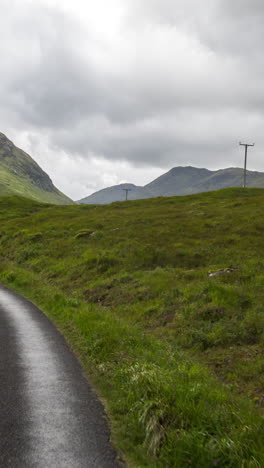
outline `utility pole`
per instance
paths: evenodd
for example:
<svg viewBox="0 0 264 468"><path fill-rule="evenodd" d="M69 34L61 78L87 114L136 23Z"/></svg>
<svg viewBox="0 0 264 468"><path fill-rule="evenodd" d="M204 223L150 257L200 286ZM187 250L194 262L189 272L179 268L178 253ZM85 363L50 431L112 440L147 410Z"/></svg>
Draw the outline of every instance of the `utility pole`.
<svg viewBox="0 0 264 468"><path fill-rule="evenodd" d="M248 147L253 147L256 145L254 144L249 144L241 143L240 141L239 145L242 146L246 147L245 148L245 156L244 173L244 188L246 188L246 185L247 163Z"/></svg>
<svg viewBox="0 0 264 468"><path fill-rule="evenodd" d="M126 192L126 202L128 199L128 192L132 191L132 189L123 189L124 192Z"/></svg>

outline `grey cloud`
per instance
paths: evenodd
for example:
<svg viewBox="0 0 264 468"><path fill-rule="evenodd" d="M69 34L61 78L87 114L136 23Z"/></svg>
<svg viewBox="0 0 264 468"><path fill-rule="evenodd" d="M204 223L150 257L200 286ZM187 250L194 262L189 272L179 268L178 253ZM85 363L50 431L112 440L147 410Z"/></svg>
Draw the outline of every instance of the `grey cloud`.
<svg viewBox="0 0 264 468"><path fill-rule="evenodd" d="M156 166L165 168L175 165L194 164L211 166L227 164L238 164L240 156L237 144L242 137L253 137L264 143L263 138L259 139L264 122L262 117L258 115L250 119L233 111L224 111L221 115L216 111L210 114L198 112L193 109L191 116L188 111L179 112L178 116L172 115L163 120L155 119L121 125L101 118L88 120L75 128L73 132L62 131L55 134L53 140L57 148L65 147L67 152L81 154L90 157L95 155L102 157L107 154L108 160L127 161L137 166L144 165ZM229 122L233 122L232 127Z"/></svg>
<svg viewBox="0 0 264 468"><path fill-rule="evenodd" d="M263 67L262 52L262 46L264 38L263 22L264 18L264 3L260 0L215 0L212 2L215 6L210 19L206 25L201 20L199 33L202 40L211 48L219 53L223 53L232 56L233 60L239 60L250 67L250 63L256 65L256 61L261 61Z"/></svg>
<svg viewBox="0 0 264 468"><path fill-rule="evenodd" d="M233 0L232 2L227 0L218 0L218 7L223 13L227 15L231 15L235 17L243 17L247 19L253 17L264 15L264 5L262 0Z"/></svg>
<svg viewBox="0 0 264 468"><path fill-rule="evenodd" d="M255 60L262 48L264 6L258 0L244 1L210 0L202 2L191 0L149 0L145 2L138 0L124 0L127 8L118 38L109 43L58 7L54 8L16 0L11 14L9 4L2 0L1 34L0 52L2 59L2 79L0 121L22 131L44 133L51 148L65 151L74 161L78 158L105 158L111 161L128 161L132 164L166 167L183 163L213 166L238 161L236 142L246 134L264 144L262 132L264 104L263 59Z"/></svg>
<svg viewBox="0 0 264 468"><path fill-rule="evenodd" d="M262 51L262 47L264 36L263 24L264 10L264 4L262 0L210 0L197 3L197 0L182 0L176 2L172 0L148 0L146 3L139 0L131 0L130 17L134 22L133 27L138 22L142 23L147 22L158 23L167 25L171 27L176 27L188 31L189 35L198 36L202 43L214 50L227 53L237 54L240 58L244 56L248 59L252 59L256 53Z"/></svg>

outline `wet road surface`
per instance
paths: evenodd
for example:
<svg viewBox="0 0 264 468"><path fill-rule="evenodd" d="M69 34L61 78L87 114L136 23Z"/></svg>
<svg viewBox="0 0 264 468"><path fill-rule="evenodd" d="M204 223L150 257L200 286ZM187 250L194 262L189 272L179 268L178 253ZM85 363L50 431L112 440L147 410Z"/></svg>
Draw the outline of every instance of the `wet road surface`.
<svg viewBox="0 0 264 468"><path fill-rule="evenodd" d="M116 454L109 443L109 432L102 405L98 400L84 376L80 365L61 335L43 313L28 301L5 288L0 286L0 468L80 468L84 467L113 468L120 466L116 460Z"/></svg>

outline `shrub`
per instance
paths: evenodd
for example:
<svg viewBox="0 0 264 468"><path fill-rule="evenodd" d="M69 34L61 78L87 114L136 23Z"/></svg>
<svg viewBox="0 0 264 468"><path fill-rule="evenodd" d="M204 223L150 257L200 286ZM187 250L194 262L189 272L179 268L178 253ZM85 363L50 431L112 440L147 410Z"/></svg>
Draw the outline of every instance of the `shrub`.
<svg viewBox="0 0 264 468"><path fill-rule="evenodd" d="M99 273L103 273L105 272L119 263L119 258L110 253L104 252L97 256L96 267L96 268Z"/></svg>
<svg viewBox="0 0 264 468"><path fill-rule="evenodd" d="M41 240L42 240L43 236L43 233L39 232L35 233L31 235L28 236L28 239L33 242L37 242Z"/></svg>
<svg viewBox="0 0 264 468"><path fill-rule="evenodd" d="M16 259L18 264L21 264L39 255L38 249L34 246L31 247L29 247L21 249L18 254Z"/></svg>

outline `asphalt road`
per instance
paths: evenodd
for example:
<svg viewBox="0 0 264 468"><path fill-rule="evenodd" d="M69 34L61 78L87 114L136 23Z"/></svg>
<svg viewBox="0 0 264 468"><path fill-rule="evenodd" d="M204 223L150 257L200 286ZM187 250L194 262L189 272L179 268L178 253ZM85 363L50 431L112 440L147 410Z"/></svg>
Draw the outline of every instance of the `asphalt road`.
<svg viewBox="0 0 264 468"><path fill-rule="evenodd" d="M82 371L80 364L67 345L64 339L42 312L28 301L3 287L0 287L0 468L80 468L84 467L117 468L116 454L109 441L109 430L102 405L91 388Z"/></svg>

